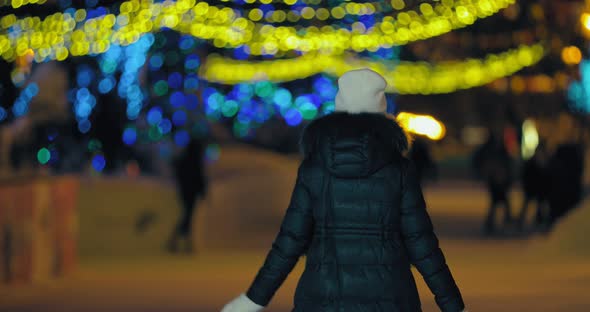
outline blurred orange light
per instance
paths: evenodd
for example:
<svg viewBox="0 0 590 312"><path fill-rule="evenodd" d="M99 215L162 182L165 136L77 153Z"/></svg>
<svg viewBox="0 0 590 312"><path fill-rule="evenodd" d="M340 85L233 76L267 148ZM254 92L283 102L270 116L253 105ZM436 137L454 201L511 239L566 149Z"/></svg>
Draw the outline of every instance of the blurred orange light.
<svg viewBox="0 0 590 312"><path fill-rule="evenodd" d="M516 76L512 78L510 83L512 91L517 94L523 93L525 91L526 87L526 81L521 77Z"/></svg>
<svg viewBox="0 0 590 312"><path fill-rule="evenodd" d="M31 49L27 49L21 56L17 57L16 62L18 67L29 67L31 64L34 58L35 54L33 50Z"/></svg>
<svg viewBox="0 0 590 312"><path fill-rule="evenodd" d="M571 65L576 65L580 63L582 59L582 53L580 49L578 47L574 46L567 46L569 47L564 47L562 51L562 59L566 64Z"/></svg>
<svg viewBox="0 0 590 312"><path fill-rule="evenodd" d="M532 78L532 87L531 85L532 90L530 90L539 93L551 93L555 91L555 84L556 84L552 78L546 75L538 75Z"/></svg>
<svg viewBox="0 0 590 312"><path fill-rule="evenodd" d="M126 172L129 177L135 178L139 176L140 174L140 168L137 162L136 161L132 161L126 164Z"/></svg>

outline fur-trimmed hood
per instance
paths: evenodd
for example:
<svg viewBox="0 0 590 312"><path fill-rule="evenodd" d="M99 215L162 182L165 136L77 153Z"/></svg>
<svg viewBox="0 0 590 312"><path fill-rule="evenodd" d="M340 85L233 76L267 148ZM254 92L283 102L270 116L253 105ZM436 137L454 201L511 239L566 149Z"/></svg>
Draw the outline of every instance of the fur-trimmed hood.
<svg viewBox="0 0 590 312"><path fill-rule="evenodd" d="M383 114L367 113L353 114L341 112L337 112L319 118L313 121L304 129L301 139L300 146L306 159L319 159L332 174L343 177L362 177L370 175L395 159L401 157L408 148L408 137L405 132L394 119Z"/></svg>

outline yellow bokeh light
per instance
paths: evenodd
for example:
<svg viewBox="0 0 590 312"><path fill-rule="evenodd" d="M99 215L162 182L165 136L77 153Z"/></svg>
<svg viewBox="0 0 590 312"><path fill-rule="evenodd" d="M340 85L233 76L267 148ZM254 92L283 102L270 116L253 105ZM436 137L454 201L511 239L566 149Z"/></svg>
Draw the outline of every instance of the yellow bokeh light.
<svg viewBox="0 0 590 312"><path fill-rule="evenodd" d="M21 0L13 0L12 3L12 7L14 8L18 8L22 6L23 5L23 1Z"/></svg>
<svg viewBox="0 0 590 312"><path fill-rule="evenodd" d="M67 49L63 47L61 47L57 49L56 53L56 57L58 61L60 61L64 60L68 57L69 53Z"/></svg>
<svg viewBox="0 0 590 312"><path fill-rule="evenodd" d="M313 8L309 7L305 7L301 12L301 16L305 19L312 19L315 15L315 11Z"/></svg>
<svg viewBox="0 0 590 312"><path fill-rule="evenodd" d="M445 137L446 132L446 128L443 123L437 120L433 117L428 115L419 115L406 112L402 112L397 115L396 119L405 130L411 133L419 135L425 136L432 140L440 140Z"/></svg>
<svg viewBox="0 0 590 312"><path fill-rule="evenodd" d="M337 19L341 19L346 15L346 11L341 7L336 7L331 10L331 12L332 16Z"/></svg>
<svg viewBox="0 0 590 312"><path fill-rule="evenodd" d="M426 3L422 3L420 6L420 11L426 16L428 16L434 14L434 12L433 8L430 4Z"/></svg>
<svg viewBox="0 0 590 312"><path fill-rule="evenodd" d="M397 10L401 10L405 8L405 4L403 0L391 0L391 4L394 9Z"/></svg>
<svg viewBox="0 0 590 312"><path fill-rule="evenodd" d="M253 21L259 21L261 20L263 16L263 11L257 8L250 11L248 17Z"/></svg>
<svg viewBox="0 0 590 312"><path fill-rule="evenodd" d="M330 12L325 8L320 8L316 11L316 15L318 19L323 20L327 20L330 16Z"/></svg>
<svg viewBox="0 0 590 312"><path fill-rule="evenodd" d="M454 3L454 0L442 0L442 2L443 6L448 7L452 7Z"/></svg>
<svg viewBox="0 0 590 312"><path fill-rule="evenodd" d="M583 26L586 30L590 31L590 13L583 13L581 16L581 22Z"/></svg>
<svg viewBox="0 0 590 312"><path fill-rule="evenodd" d="M523 135L521 147L521 152L523 159L530 159L534 154L539 144L539 135L534 121L527 118L524 122L522 126L522 133Z"/></svg>
<svg viewBox="0 0 590 312"><path fill-rule="evenodd" d="M87 16L87 14L86 10L84 10L80 9L76 11L74 17L75 15L75 20L79 22L85 20Z"/></svg>
<svg viewBox="0 0 590 312"><path fill-rule="evenodd" d="M287 16L287 14L283 11L275 11L273 14L273 18L275 22L281 23L284 22Z"/></svg>

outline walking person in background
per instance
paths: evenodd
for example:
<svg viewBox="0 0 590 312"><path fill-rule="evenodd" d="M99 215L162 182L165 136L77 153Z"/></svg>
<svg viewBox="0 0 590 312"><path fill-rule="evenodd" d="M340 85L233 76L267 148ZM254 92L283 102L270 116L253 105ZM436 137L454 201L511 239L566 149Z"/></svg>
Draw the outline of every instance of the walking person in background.
<svg viewBox="0 0 590 312"><path fill-rule="evenodd" d="M525 224L528 207L531 201L536 202L536 212L534 222L535 227L541 227L546 225L548 220L547 201L547 194L549 190L548 171L547 173L548 153L545 145L542 141L536 149L533 157L525 161L522 170L523 205L518 220L519 229L523 229Z"/></svg>
<svg viewBox="0 0 590 312"><path fill-rule="evenodd" d="M583 187L584 154L583 145L575 142L568 142L558 146L555 152L549 161L549 179L550 187L548 193L548 197L550 209L549 228L553 227L558 220L572 210L582 199Z"/></svg>
<svg viewBox="0 0 590 312"><path fill-rule="evenodd" d="M424 178L430 177L435 178L436 176L436 165L431 155L428 144L423 138L418 137L412 142L410 151L409 152L409 157L413 162L417 172L417 176L421 185Z"/></svg>
<svg viewBox="0 0 590 312"><path fill-rule="evenodd" d="M194 227L193 222L193 218L195 214L197 200L206 196L208 183L205 172L204 159L204 152L205 148L204 143L200 138L193 137L188 144L173 163L174 175L177 189L182 208L179 220L169 239L168 246L169 251L174 252L179 251L179 243L184 240L185 246L185 251L189 253L195 252L195 248L193 238Z"/></svg>
<svg viewBox="0 0 590 312"><path fill-rule="evenodd" d="M403 156L408 146L406 135L395 119L387 117L384 92L387 82L376 72L365 69L347 72L338 80L339 90L335 102L336 112L313 121L304 131L302 145L305 157L300 167L291 200L279 232L263 265L247 292L239 296L224 307L222 312L259 312L267 305L294 267L301 255L306 254L306 266L295 291L293 311L374 311L421 312L421 304L410 264L414 264L435 296L439 308L446 312L459 312L465 310L462 297L440 248L428 214L415 168L408 159Z"/></svg>
<svg viewBox="0 0 590 312"><path fill-rule="evenodd" d="M490 197L490 205L488 213L484 223L484 233L489 235L494 233L496 230L495 220L498 206L503 205L505 209L504 218L504 224L507 225L513 221L509 196L509 191L512 183L511 162L511 158L504 144L498 136L490 132L488 139L475 153L473 161L474 166L479 176L485 180Z"/></svg>

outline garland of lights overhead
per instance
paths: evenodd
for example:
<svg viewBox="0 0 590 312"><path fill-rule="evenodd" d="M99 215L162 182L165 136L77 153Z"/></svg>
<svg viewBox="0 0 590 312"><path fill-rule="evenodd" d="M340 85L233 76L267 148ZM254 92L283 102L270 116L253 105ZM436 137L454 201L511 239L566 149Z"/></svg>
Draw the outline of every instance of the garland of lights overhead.
<svg viewBox="0 0 590 312"><path fill-rule="evenodd" d="M295 59L254 62L233 60L216 56L211 56L201 69L201 77L206 80L224 84L233 84L251 81L269 80L275 82L282 82L306 78L323 72L332 75L339 76L347 71L359 68L370 68L382 74L388 81L388 92L406 94L421 94L448 93L461 89L465 89L483 85L511 74L536 63L543 57L545 51L541 43L529 46L524 46L498 54L491 54L483 59L473 59L457 62L450 62L433 65L422 62L402 62L391 64L361 59L322 55L307 55Z"/></svg>
<svg viewBox="0 0 590 312"><path fill-rule="evenodd" d="M261 4L268 4L275 3L279 4L282 3L288 5L292 5L296 4L299 0L245 0L241 1L231 0L220 0L223 2L243 3L252 4L258 2ZM397 10L401 10L406 7L404 0L392 0L391 5ZM303 0L302 3L317 5L321 4L324 0ZM405 0L405 1L416 2L424 2L429 0L414 1L412 0ZM345 1L347 0L343 0L343 2Z"/></svg>
<svg viewBox="0 0 590 312"><path fill-rule="evenodd" d="M11 7L16 9L26 5L33 4L41 5L46 3L48 1L46 0L0 0L0 7L7 6L11 6Z"/></svg>
<svg viewBox="0 0 590 312"><path fill-rule="evenodd" d="M475 20L491 15L512 3L516 0L467 0L443 1L434 6L424 3L420 8L422 15L414 11L400 12L396 18L387 16L370 28L359 22L353 23L351 29L326 26L319 28L314 26L304 27L290 27L259 24L240 16L240 12L227 7L220 9L207 3L194 0L183 0L155 3L151 0L122 2L119 15L108 14L94 18L88 18L86 9L77 10L74 14L55 13L42 20L37 17L18 19L12 14L0 18L0 30L7 33L0 35L0 56L12 62L16 57L33 54L37 62L48 60L63 60L70 55L75 56L104 53L112 43L127 45L137 41L142 34L168 28L203 39L211 40L217 48L244 46L250 55L271 55L281 51L320 52L324 54L341 54L350 49L358 52L403 44L436 36L472 24ZM343 10L334 17L344 16L345 10L337 6L331 11Z"/></svg>
<svg viewBox="0 0 590 312"><path fill-rule="evenodd" d="M0 6L10 6L14 8L19 8L26 5L33 4L39 4L37 5L45 4L48 0L0 0ZM281 0L277 1L269 0L248 0L240 1L220 0L223 2L231 2L239 4L244 3L248 4L252 4L258 2L262 4L281 3L288 5L292 5L296 4L299 0ZM403 9L405 7L405 3L401 0L393 0L393 6ZM313 4L317 5L321 3L321 0L304 0L301 2L308 4Z"/></svg>

